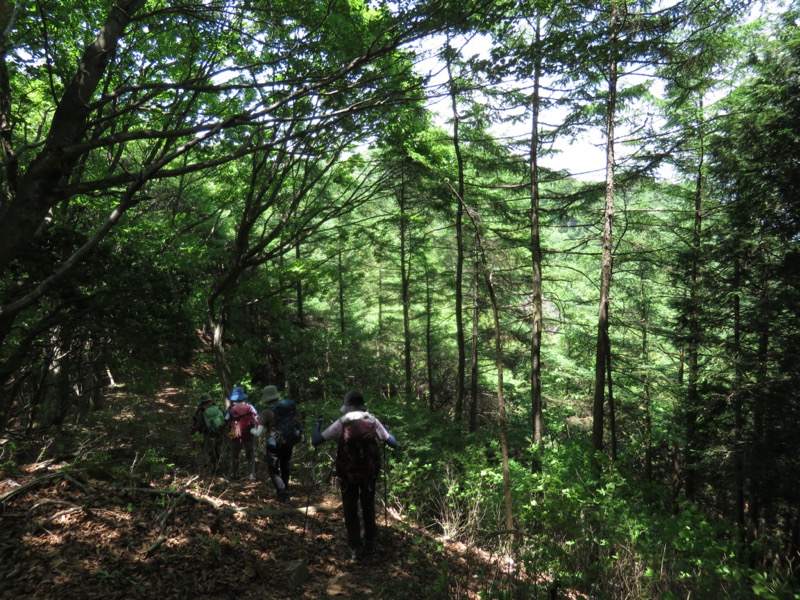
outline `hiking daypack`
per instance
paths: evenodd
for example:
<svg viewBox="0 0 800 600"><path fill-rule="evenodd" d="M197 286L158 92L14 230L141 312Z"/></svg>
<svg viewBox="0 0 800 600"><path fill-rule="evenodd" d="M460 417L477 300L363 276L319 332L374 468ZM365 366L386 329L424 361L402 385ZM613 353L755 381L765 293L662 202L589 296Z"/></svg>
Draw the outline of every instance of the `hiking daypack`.
<svg viewBox="0 0 800 600"><path fill-rule="evenodd" d="M275 439L276 445L280 446L285 445L293 445L300 441L302 437L302 430L298 411L295 402L289 399L283 398L271 409L275 417L275 421L270 433L270 437Z"/></svg>
<svg viewBox="0 0 800 600"><path fill-rule="evenodd" d="M226 424L222 410L216 405L212 404L203 410L203 419L206 428L211 435L219 435L224 431Z"/></svg>
<svg viewBox="0 0 800 600"><path fill-rule="evenodd" d="M335 468L337 476L347 481L355 483L365 483L375 479L378 475L381 467L381 457L378 442L375 417L365 412L347 414L340 419L342 426L342 433L340 438L335 461Z"/></svg>
<svg viewBox="0 0 800 600"><path fill-rule="evenodd" d="M238 402L231 405L230 409L231 427L227 435L232 439L236 439L242 441L248 440L252 435L250 429L256 425L256 420L249 405L243 402Z"/></svg>

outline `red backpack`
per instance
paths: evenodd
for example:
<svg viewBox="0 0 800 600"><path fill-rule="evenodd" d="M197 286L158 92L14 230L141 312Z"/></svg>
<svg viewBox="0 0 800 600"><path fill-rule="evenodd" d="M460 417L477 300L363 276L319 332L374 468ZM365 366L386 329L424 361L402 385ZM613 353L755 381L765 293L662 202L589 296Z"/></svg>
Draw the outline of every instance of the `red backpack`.
<svg viewBox="0 0 800 600"><path fill-rule="evenodd" d="M356 483L366 483L378 477L381 466L381 459L376 428L375 418L368 413L361 413L357 418L348 414L341 418L342 426L342 432L339 442L335 464L336 475L346 481Z"/></svg>
<svg viewBox="0 0 800 600"><path fill-rule="evenodd" d="M231 404L230 411L231 426L228 432L228 437L241 442L247 441L252 435L251 428L255 427L257 423L251 407L247 404L243 402Z"/></svg>

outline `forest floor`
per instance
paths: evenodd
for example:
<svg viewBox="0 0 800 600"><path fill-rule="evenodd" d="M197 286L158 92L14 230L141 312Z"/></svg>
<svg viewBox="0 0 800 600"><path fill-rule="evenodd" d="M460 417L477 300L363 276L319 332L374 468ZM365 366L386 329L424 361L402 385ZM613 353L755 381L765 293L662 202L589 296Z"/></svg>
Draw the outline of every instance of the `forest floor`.
<svg viewBox="0 0 800 600"><path fill-rule="evenodd" d="M110 395L94 426L34 434L35 444L18 444L14 469L5 464L0 481L0 586L2 598L29 597L65 600L73 598L243 599L326 598L476 598L500 579L507 592L525 577L499 557L442 540L402 519L379 502L379 549L361 562L351 561L345 544L341 502L330 473L328 455L321 452L316 471L305 439L295 450L296 481L290 501L278 502L259 451L256 482L232 481L220 476L204 478L197 475L189 425L195 402L178 387L165 387L153 399L118 391ZM6 438L1 460L13 439Z"/></svg>

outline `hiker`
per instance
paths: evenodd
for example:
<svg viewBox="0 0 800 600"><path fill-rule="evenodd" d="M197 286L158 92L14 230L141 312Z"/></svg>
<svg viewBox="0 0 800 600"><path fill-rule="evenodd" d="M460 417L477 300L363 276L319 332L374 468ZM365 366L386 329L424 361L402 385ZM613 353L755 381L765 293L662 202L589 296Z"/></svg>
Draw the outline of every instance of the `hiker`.
<svg viewBox="0 0 800 600"><path fill-rule="evenodd" d="M255 436L253 432L259 426L259 419L258 412L252 404L245 402L247 396L241 386L235 386L228 398L230 405L225 414L225 418L228 422L228 434L230 450L230 457L231 477L236 480L239 476L239 465L241 453L244 449L247 465L247 479L253 482L256 478L255 455Z"/></svg>
<svg viewBox="0 0 800 600"><path fill-rule="evenodd" d="M193 419L193 432L200 432L203 436L201 452L199 459L200 465L200 472L204 474L215 474L219 466L222 453L223 438L227 424L222 411L214 402L209 394L203 394L197 404Z"/></svg>
<svg viewBox="0 0 800 600"><path fill-rule="evenodd" d="M289 499L289 483L291 472L291 462L294 446L302 439L302 422L294 401L287 398L281 398L276 386L268 385L262 389L262 402L267 404L267 410L263 411L265 428L269 432L266 445L266 457L269 474L279 500L285 501Z"/></svg>
<svg viewBox="0 0 800 600"><path fill-rule="evenodd" d="M357 391L349 391L344 398L344 403L340 410L342 416L320 433L321 417L315 420L312 433L312 443L315 448L326 441L337 440L338 445L335 468L340 483L348 545L352 558L356 560L376 550L377 528L375 506L376 485L381 466L381 460L378 439L393 448L397 447L397 441L374 416L367 412L363 395ZM359 515L359 502L364 522L364 536L362 545Z"/></svg>

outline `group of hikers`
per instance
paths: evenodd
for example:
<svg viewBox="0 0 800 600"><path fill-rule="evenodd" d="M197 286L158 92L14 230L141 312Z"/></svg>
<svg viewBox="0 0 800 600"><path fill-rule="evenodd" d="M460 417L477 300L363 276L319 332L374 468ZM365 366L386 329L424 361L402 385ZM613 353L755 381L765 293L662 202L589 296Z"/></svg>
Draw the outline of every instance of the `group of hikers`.
<svg viewBox="0 0 800 600"><path fill-rule="evenodd" d="M303 436L302 420L294 400L282 398L275 385L267 385L261 392L261 412L249 401L243 387L235 386L225 402L224 412L207 393L198 400L193 420L193 431L202 434L201 470L214 474L220 469L226 443L229 457L230 478L239 479L241 455L245 455L247 481L256 481L256 441L266 436L266 462L269 475L278 499L286 502L290 497L289 486L293 449ZM330 440L338 443L334 469L340 485L348 547L352 558L358 560L376 550L377 528L375 502L375 492L381 465L379 441L395 449L397 442L380 421L367 411L363 395L356 390L345 394L340 416L321 432L322 417L313 422L311 443L314 448ZM364 532L362 540L359 505L364 523Z"/></svg>

